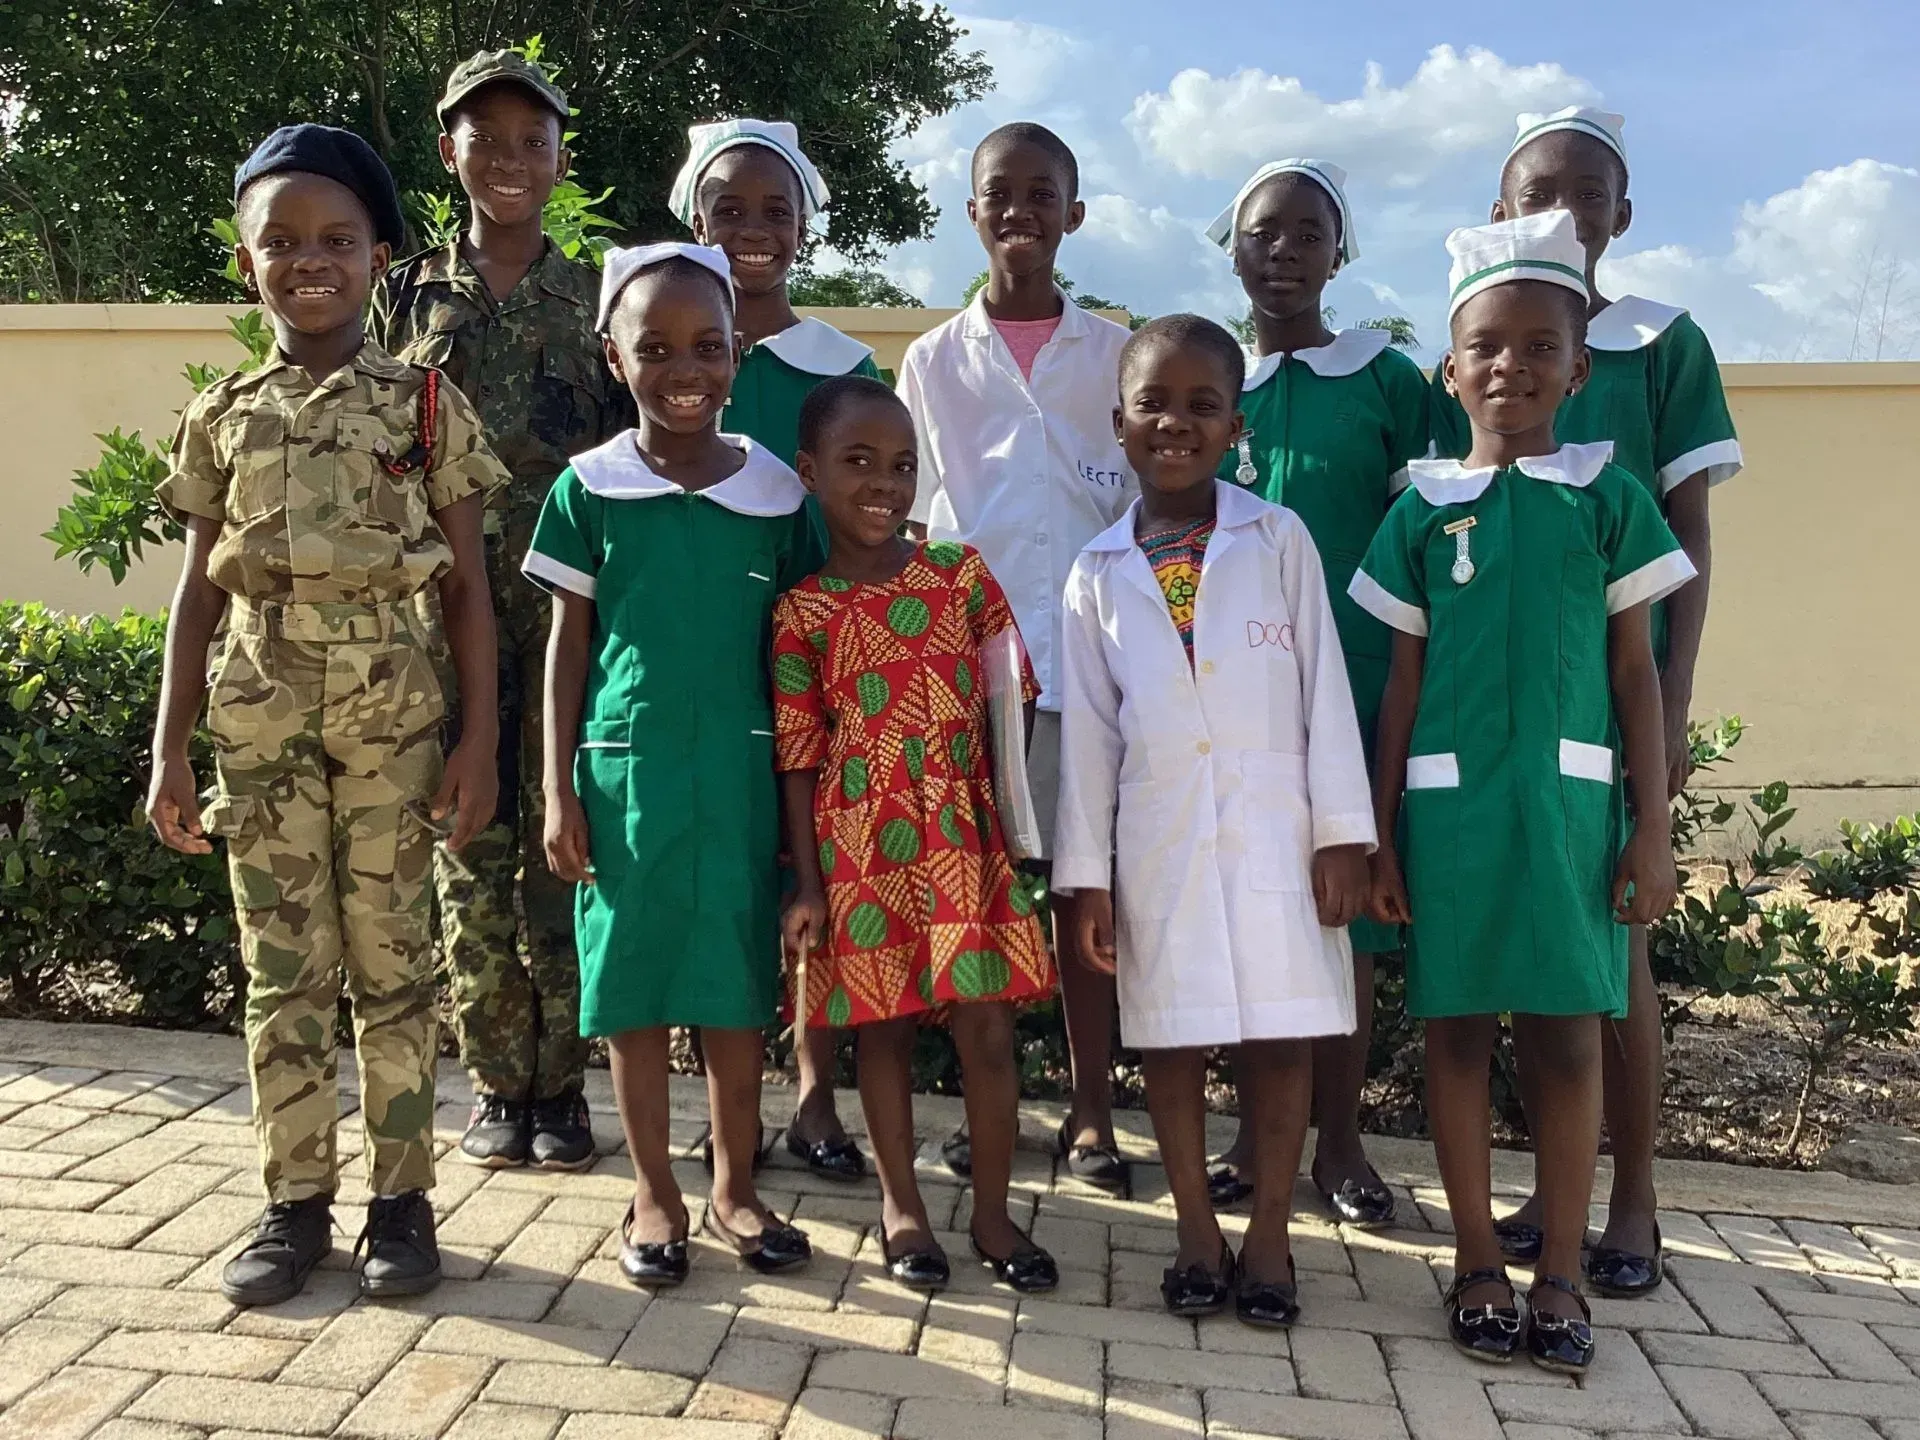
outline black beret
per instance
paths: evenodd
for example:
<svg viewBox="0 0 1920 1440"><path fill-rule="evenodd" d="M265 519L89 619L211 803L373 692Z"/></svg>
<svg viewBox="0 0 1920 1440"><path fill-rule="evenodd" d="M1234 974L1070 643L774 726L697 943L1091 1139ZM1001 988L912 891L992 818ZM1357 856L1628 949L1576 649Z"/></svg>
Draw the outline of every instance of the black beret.
<svg viewBox="0 0 1920 1440"><path fill-rule="evenodd" d="M318 174L343 184L361 200L371 216L376 240L386 242L396 253L405 247L404 224L397 187L387 166L368 143L351 131L309 123L281 126L259 145L235 172L234 196L237 207L244 189L254 181L275 174L300 172Z"/></svg>

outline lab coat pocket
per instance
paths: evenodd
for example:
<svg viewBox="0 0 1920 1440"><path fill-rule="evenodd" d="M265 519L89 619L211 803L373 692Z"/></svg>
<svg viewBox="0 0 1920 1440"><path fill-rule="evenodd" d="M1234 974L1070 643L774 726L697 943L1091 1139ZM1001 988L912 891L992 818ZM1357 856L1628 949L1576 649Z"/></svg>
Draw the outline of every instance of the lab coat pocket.
<svg viewBox="0 0 1920 1440"><path fill-rule="evenodd" d="M1299 892L1311 890L1312 820L1307 790L1307 764L1305 755L1287 752L1243 751L1241 809L1248 858L1247 883L1256 892Z"/></svg>
<svg viewBox="0 0 1920 1440"><path fill-rule="evenodd" d="M1176 846L1183 850L1189 842L1186 833L1177 827L1178 817L1167 803L1165 788L1149 781L1118 784L1115 823L1115 847L1120 903L1139 914L1162 914L1173 901L1186 871L1181 856L1168 853Z"/></svg>

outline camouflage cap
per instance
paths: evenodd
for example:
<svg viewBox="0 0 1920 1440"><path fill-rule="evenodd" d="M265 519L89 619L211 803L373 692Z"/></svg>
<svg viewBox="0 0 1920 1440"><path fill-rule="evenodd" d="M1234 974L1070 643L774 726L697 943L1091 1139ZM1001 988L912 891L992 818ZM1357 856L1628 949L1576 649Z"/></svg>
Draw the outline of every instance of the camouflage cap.
<svg viewBox="0 0 1920 1440"><path fill-rule="evenodd" d="M444 130L449 112L463 99L483 86L497 82L509 82L522 86L555 111L564 122L570 116L566 93L556 86L541 66L512 50L480 51L457 66L450 75L444 92L436 107L436 113Z"/></svg>

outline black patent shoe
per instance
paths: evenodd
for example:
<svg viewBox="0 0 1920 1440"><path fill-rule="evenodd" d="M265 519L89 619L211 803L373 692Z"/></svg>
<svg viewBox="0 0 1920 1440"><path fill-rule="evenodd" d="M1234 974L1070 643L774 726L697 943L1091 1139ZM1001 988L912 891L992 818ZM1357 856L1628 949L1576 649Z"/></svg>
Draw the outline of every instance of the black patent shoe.
<svg viewBox="0 0 1920 1440"><path fill-rule="evenodd" d="M395 1196L376 1196L369 1204L366 1224L355 1246L354 1257L358 1260L364 1247L365 1259L360 1272L360 1292L368 1298L415 1296L435 1288L442 1276L432 1206L424 1190L414 1190Z"/></svg>
<svg viewBox="0 0 1920 1440"><path fill-rule="evenodd" d="M1388 1224L1394 1218L1396 1206L1394 1194L1369 1166L1367 1180L1346 1179L1335 1189L1329 1190L1315 1181L1315 1187L1327 1208L1342 1222L1361 1228L1370 1228Z"/></svg>
<svg viewBox="0 0 1920 1440"><path fill-rule="evenodd" d="M1258 1281L1242 1275L1235 1296L1235 1314L1242 1324L1264 1329L1286 1329L1292 1326L1300 1314L1296 1267L1290 1254L1289 1259L1289 1282L1283 1284Z"/></svg>
<svg viewBox="0 0 1920 1440"><path fill-rule="evenodd" d="M254 1238L224 1266L219 1287L227 1300L238 1306L275 1305L293 1298L304 1286L313 1269L330 1253L332 1247L331 1194L320 1194L297 1201L270 1204L259 1221Z"/></svg>
<svg viewBox="0 0 1920 1440"><path fill-rule="evenodd" d="M1509 1298L1513 1300L1513 1289L1504 1269L1485 1268L1470 1271L1456 1277L1443 1299L1449 1336L1455 1349L1470 1358L1488 1363L1505 1364L1511 1361L1521 1346L1523 1329L1517 1303L1500 1306L1487 1304L1467 1306L1459 1300L1466 1290L1478 1284L1496 1282L1507 1287Z"/></svg>
<svg viewBox="0 0 1920 1440"><path fill-rule="evenodd" d="M920 1291L937 1291L947 1286L951 1278L950 1262L943 1249L935 1242L924 1248L895 1255L882 1228L880 1235L880 1244L886 1271L891 1279L907 1288Z"/></svg>
<svg viewBox="0 0 1920 1440"><path fill-rule="evenodd" d="M1529 1292L1528 1352L1537 1367L1557 1373L1583 1375L1591 1365L1595 1351L1590 1308L1574 1283L1560 1276L1541 1274ZM1540 1311L1532 1306L1532 1295L1543 1287L1555 1289L1574 1298L1581 1312L1580 1319Z"/></svg>
<svg viewBox="0 0 1920 1440"><path fill-rule="evenodd" d="M1169 1314L1183 1318L1206 1316L1220 1313L1234 1292L1236 1265L1234 1253L1223 1238L1217 1273L1198 1262L1181 1269L1172 1266L1164 1270L1160 1287L1164 1305Z"/></svg>
<svg viewBox="0 0 1920 1440"><path fill-rule="evenodd" d="M1214 1210L1228 1209L1251 1196L1254 1188L1251 1182L1242 1177L1237 1166L1222 1160L1211 1167L1207 1175L1210 1203Z"/></svg>
<svg viewBox="0 0 1920 1440"><path fill-rule="evenodd" d="M970 1136L963 1125L942 1141L940 1151L942 1159L951 1173L962 1179L970 1179L972 1175Z"/></svg>
<svg viewBox="0 0 1920 1440"><path fill-rule="evenodd" d="M671 1288L682 1284L687 1278L690 1266L688 1240L684 1237L663 1242L636 1243L630 1239L630 1231L635 1215L634 1205L630 1202L621 1226L619 1263L622 1273L631 1284L645 1288Z"/></svg>
<svg viewBox="0 0 1920 1440"><path fill-rule="evenodd" d="M1112 1191L1125 1191L1128 1183L1128 1169L1115 1144L1075 1145L1073 1139L1076 1128L1070 1116L1062 1122L1056 1137L1056 1152L1065 1162L1066 1173L1096 1188Z"/></svg>
<svg viewBox="0 0 1920 1440"><path fill-rule="evenodd" d="M1588 1254L1585 1268L1588 1282L1598 1294L1611 1298L1636 1298L1649 1294L1660 1287L1664 1279L1664 1259L1662 1238L1657 1223L1654 1228L1654 1255L1648 1257L1612 1247L1596 1246Z"/></svg>
<svg viewBox="0 0 1920 1440"><path fill-rule="evenodd" d="M1059 1276L1057 1264L1049 1253L1027 1240L1018 1246L1011 1255L1001 1258L990 1255L970 1231L969 1242L974 1255L995 1274L997 1279L1022 1295L1050 1292L1058 1286Z"/></svg>
<svg viewBox="0 0 1920 1440"><path fill-rule="evenodd" d="M811 1173L826 1179L850 1183L864 1179L867 1173L865 1158L852 1140L843 1136L835 1140L808 1141L789 1128L785 1136L785 1145L791 1155L803 1161Z"/></svg>
<svg viewBox="0 0 1920 1440"><path fill-rule="evenodd" d="M761 1170L767 1157L771 1151L771 1144L767 1142L764 1124L758 1124L756 1132L756 1144L751 1169L752 1174L757 1175ZM715 1173L714 1144L711 1126L703 1143L702 1150L703 1166L710 1177Z"/></svg>
<svg viewBox="0 0 1920 1440"><path fill-rule="evenodd" d="M1544 1244L1544 1232L1538 1225L1512 1218L1495 1221L1494 1232L1502 1254L1509 1259L1529 1264L1539 1259Z"/></svg>
<svg viewBox="0 0 1920 1440"><path fill-rule="evenodd" d="M761 1274L779 1274L805 1265L812 1257L811 1243L804 1232L790 1225L766 1225L756 1236L746 1237L733 1232L718 1219L714 1205L709 1203L703 1217L703 1226L712 1237L720 1241L734 1252L741 1266Z"/></svg>

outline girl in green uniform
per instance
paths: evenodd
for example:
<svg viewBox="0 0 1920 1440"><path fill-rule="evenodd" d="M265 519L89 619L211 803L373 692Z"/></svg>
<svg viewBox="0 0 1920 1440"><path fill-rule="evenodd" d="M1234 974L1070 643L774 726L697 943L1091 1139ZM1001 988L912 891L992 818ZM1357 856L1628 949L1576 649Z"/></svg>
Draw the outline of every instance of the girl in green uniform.
<svg viewBox="0 0 1920 1440"><path fill-rule="evenodd" d="M1738 472L1742 459L1715 358L1704 333L1684 310L1635 296L1604 297L1595 284L1597 262L1633 220L1621 116L1587 108L1571 108L1549 115L1521 114L1492 214L1495 221L1560 209L1571 213L1583 249L1589 308L1590 380L1559 410L1555 435L1562 443L1613 442L1615 460L1653 494L1699 575L1653 611L1652 631L1662 690L1668 796L1679 793L1690 767L1688 720L1695 669L1708 606L1711 557L1708 490ZM1648 1293L1664 1278L1652 1172L1661 1098L1663 1033L1643 928L1630 933L1629 1014L1614 1027L1618 1043L1608 1045L1606 1123L1614 1164L1607 1228L1587 1258L1588 1277L1602 1294L1624 1297ZM1531 1201L1498 1228L1507 1255L1528 1261L1537 1255L1540 1240L1538 1204ZM1436 370L1434 422L1440 454L1464 455L1469 441L1460 405L1441 391ZM1533 1109L1533 1088L1521 1074L1523 1098Z"/></svg>
<svg viewBox="0 0 1920 1440"><path fill-rule="evenodd" d="M1597 1155L1601 1101L1600 1017L1623 1014L1628 996L1624 924L1648 924L1670 908L1677 888L1666 817L1659 686L1650 639L1650 605L1694 575L1646 488L1610 460L1610 445L1557 445L1554 412L1587 381L1585 270L1572 216L1557 212L1454 233L1447 387L1468 414L1473 439L1465 461L1419 461L1352 582L1352 597L1397 632L1377 733L1375 919L1409 924L1408 1012L1426 1020L1427 1102L1456 1236L1455 1280L1445 1301L1454 1344L1476 1358L1507 1361L1520 1349L1522 1328L1491 1219L1488 1066L1502 1013L1511 1013L1516 1053L1534 1076L1544 1241L1530 1297L1525 1345L1538 1365L1580 1373L1592 1362L1593 1335L1575 1279ZM1619 793L1623 759L1642 823L1627 828ZM1404 877L1396 849L1405 790Z"/></svg>
<svg viewBox="0 0 1920 1440"><path fill-rule="evenodd" d="M1341 169L1325 161L1295 158L1262 164L1211 226L1207 236L1228 250L1250 304L1255 337L1241 400L1247 429L1220 474L1299 514L1321 555L1364 743L1370 758L1389 652L1388 631L1347 596L1348 582L1406 477L1405 465L1428 450L1426 382L1415 362L1391 347L1387 331L1365 328L1331 332L1323 320L1322 295L1328 282L1359 253ZM1393 1219L1394 1196L1367 1160L1358 1129L1358 1104L1370 1047L1375 955L1400 949L1398 931L1363 917L1350 927L1359 1025L1355 1033L1318 1038L1312 1045L1317 1143L1310 1177L1329 1208L1346 1223L1377 1226ZM1252 1191L1239 1172L1248 1157L1243 1133L1209 1174L1215 1204L1231 1204Z"/></svg>
<svg viewBox="0 0 1920 1440"><path fill-rule="evenodd" d="M735 365L727 259L705 246L653 245L608 255L598 318L609 361L637 403L639 426L576 458L548 494L523 570L557 596L546 683L546 851L555 875L577 883L576 925L581 971L581 1033L609 1037L615 1093L636 1175L636 1196L621 1233L621 1267L635 1284L676 1284L686 1276L688 1215L671 1168L668 1138L668 1026L698 1026L708 1074L716 1178L703 1225L751 1267L768 1272L802 1264L811 1254L805 1235L775 1219L754 1190L763 1029L774 1017L780 968L772 698L767 672L774 598L819 564L796 475L759 445L717 430Z"/></svg>
<svg viewBox="0 0 1920 1440"><path fill-rule="evenodd" d="M730 263L741 357L724 419L728 429L751 439L790 466L796 461L800 408L811 390L827 379L849 373L879 378L870 348L818 318L799 319L789 301L787 281L810 224L831 198L825 181L801 149L793 124L742 118L689 128L690 153L674 184L669 204L701 244L722 249ZM786 1133L787 1150L824 1178L856 1181L866 1174L865 1158L846 1134L836 1112L833 1083L835 1031L808 1028L796 1047L800 1082L795 1116ZM824 547L818 501L809 494L805 510Z"/></svg>

